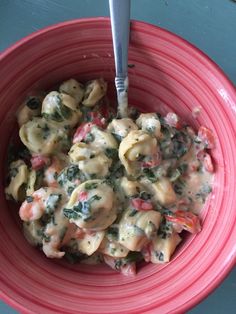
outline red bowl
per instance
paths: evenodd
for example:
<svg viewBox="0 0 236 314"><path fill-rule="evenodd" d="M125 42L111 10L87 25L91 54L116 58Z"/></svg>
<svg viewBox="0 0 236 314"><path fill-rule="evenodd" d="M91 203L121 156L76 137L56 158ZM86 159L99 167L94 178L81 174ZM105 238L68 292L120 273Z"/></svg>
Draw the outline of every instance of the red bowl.
<svg viewBox="0 0 236 314"><path fill-rule="evenodd" d="M205 125L213 130L216 140L216 147L212 152L216 167L213 191L201 213L203 228L198 235L188 237L176 253L170 263L161 266L149 264L140 268L136 277L127 278L103 266L69 265L63 262L55 262L46 258L43 254L30 246L23 237L16 208L11 207L5 200L3 179L1 181L0 199L1 203L0 228L0 280L0 288L2 299L23 313L117 313L177 313L186 311L207 296L223 279L236 262L236 210L235 206L236 186L236 94L233 86L218 67L200 51L182 39L160 28L140 22L131 23L131 36L129 56L129 63L136 65L129 70L130 86L130 102L146 111L156 111L164 113L168 110L173 110L195 127ZM15 124L15 111L27 92L33 89L45 89L67 78L74 77L82 81L102 76L111 83L114 79L114 63L109 18L94 18L70 21L46 28L23 39L7 50L0 57L1 80L0 85L0 135L2 133L0 151L0 174L3 178L6 152L11 134ZM200 114L195 120L190 112L197 107L201 108Z"/></svg>

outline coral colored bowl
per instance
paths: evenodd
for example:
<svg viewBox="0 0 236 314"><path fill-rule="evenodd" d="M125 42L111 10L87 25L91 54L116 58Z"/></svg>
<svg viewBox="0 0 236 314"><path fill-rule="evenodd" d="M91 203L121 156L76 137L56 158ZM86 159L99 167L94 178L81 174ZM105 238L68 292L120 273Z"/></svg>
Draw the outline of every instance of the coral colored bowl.
<svg viewBox="0 0 236 314"><path fill-rule="evenodd" d="M130 103L141 107L145 110L165 112L169 109L175 111L196 128L201 123L212 129L216 139L216 148L212 151L216 169L212 194L205 205L201 213L203 228L198 235L188 237L168 265L148 265L140 267L137 277L125 277L103 266L69 265L63 262L49 260L40 252L28 245L22 234L16 208L11 207L5 200L3 182L4 162L10 136L15 124L15 111L27 92L33 89L45 89L60 81L72 77L85 80L102 76L111 82L114 78L114 63L109 18L94 18L70 21L46 28L23 39L7 50L0 57L1 78L0 83L0 132L1 136L0 155L0 174L1 178L0 201L0 289L2 299L22 313L84 313L111 313L115 314L142 313L177 313L186 311L207 296L223 279L234 265L236 258L236 94L233 86L218 67L200 51L182 39L160 28L140 22L132 22L129 63L134 64L129 73L130 83ZM200 108L200 114L195 120L190 112L196 107Z"/></svg>

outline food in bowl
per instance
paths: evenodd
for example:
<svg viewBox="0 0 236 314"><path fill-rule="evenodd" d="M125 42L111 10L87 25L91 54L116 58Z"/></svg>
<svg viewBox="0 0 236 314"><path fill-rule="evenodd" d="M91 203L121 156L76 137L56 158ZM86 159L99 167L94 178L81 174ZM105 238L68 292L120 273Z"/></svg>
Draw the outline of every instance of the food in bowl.
<svg viewBox="0 0 236 314"><path fill-rule="evenodd" d="M9 164L8 185L5 190L7 198L22 203L18 212L23 223L24 234L29 243L40 248L48 258L59 258L66 257L70 262L97 263L103 262L126 275L136 274L136 262L143 260L154 263L165 263L170 261L171 256L182 239L183 230L192 233L198 233L201 229L198 213L207 196L211 191L212 175L214 168L209 150L214 147L214 136L208 128L201 126L197 133L189 126L184 124L175 112L170 112L163 116L157 112L141 113L132 108L128 118L119 118L106 99L107 83L102 79L96 79L88 82L84 85L72 78L61 84L58 90L51 91L45 95L41 93L32 95L25 100L17 114L20 140L25 145L16 154Z"/></svg>

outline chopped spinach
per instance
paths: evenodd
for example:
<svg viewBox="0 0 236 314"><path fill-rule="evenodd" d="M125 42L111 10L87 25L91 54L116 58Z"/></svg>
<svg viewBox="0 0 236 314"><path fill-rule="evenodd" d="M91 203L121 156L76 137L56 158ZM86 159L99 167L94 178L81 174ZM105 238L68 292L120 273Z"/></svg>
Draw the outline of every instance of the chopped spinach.
<svg viewBox="0 0 236 314"><path fill-rule="evenodd" d="M26 101L26 105L29 109L34 110L39 109L41 105L41 103L40 99L34 96L29 97Z"/></svg>
<svg viewBox="0 0 236 314"><path fill-rule="evenodd" d="M181 173L178 168L176 169L172 169L168 174L170 181L173 182L177 180L181 175Z"/></svg>
<svg viewBox="0 0 236 314"><path fill-rule="evenodd" d="M205 184L200 190L200 191L196 193L196 198L200 199L202 203L205 203L207 197L210 192L211 194L212 189L209 185Z"/></svg>
<svg viewBox="0 0 236 314"><path fill-rule="evenodd" d="M136 215L138 211L136 209L132 209L129 215L129 217L132 217Z"/></svg>
<svg viewBox="0 0 236 314"><path fill-rule="evenodd" d="M98 184L94 182L91 183L87 182L89 183L85 183L85 189L88 190L92 190L97 188L98 186Z"/></svg>
<svg viewBox="0 0 236 314"><path fill-rule="evenodd" d="M174 188L174 190L177 194L182 195L183 193L183 191L185 187L185 183L183 179L179 178L174 182L173 186Z"/></svg>
<svg viewBox="0 0 236 314"><path fill-rule="evenodd" d="M29 203L33 202L34 198L31 196L27 196L26 199L27 203Z"/></svg>
<svg viewBox="0 0 236 314"><path fill-rule="evenodd" d="M46 242L50 242L51 238L50 236L45 233L45 227L43 227L37 230L37 234L40 238Z"/></svg>
<svg viewBox="0 0 236 314"><path fill-rule="evenodd" d="M45 124L42 128L41 126L42 131L42 135L43 139L47 139L49 136L51 132L51 131L47 124L45 122Z"/></svg>
<svg viewBox="0 0 236 314"><path fill-rule="evenodd" d="M159 252L159 261L163 261L162 262L164 261L164 256L163 252Z"/></svg>
<svg viewBox="0 0 236 314"><path fill-rule="evenodd" d="M119 135L113 132L111 133L119 143L120 142L122 141L122 137Z"/></svg>
<svg viewBox="0 0 236 314"><path fill-rule="evenodd" d="M139 252L129 252L127 256L126 257L122 259L122 264L125 265L135 262L139 262L144 259L143 258L143 257L141 253Z"/></svg>
<svg viewBox="0 0 236 314"><path fill-rule="evenodd" d="M90 143L93 142L95 138L93 134L90 132L89 131L86 135L84 140L82 140L86 143Z"/></svg>
<svg viewBox="0 0 236 314"><path fill-rule="evenodd" d="M57 209L58 205L61 200L62 196L61 194L50 194L46 202L46 212L50 214L54 212L55 209Z"/></svg>
<svg viewBox="0 0 236 314"><path fill-rule="evenodd" d="M81 179L81 173L78 166L76 165L72 165L64 169L63 170L59 175L58 174L57 180L60 185L63 186L69 181L70 182L74 182L76 180Z"/></svg>
<svg viewBox="0 0 236 314"><path fill-rule="evenodd" d="M15 175L17 175L19 171L17 167L16 169L14 166L14 168L10 168L9 174L10 172L10 177L13 178L17 176Z"/></svg>
<svg viewBox="0 0 236 314"><path fill-rule="evenodd" d="M75 188L75 186L69 186L67 189L67 194L70 196Z"/></svg>
<svg viewBox="0 0 236 314"><path fill-rule="evenodd" d="M173 231L172 228L172 223L167 221L165 218L163 218L158 230L158 232L157 232L159 236L163 239L169 238ZM168 209L165 213L169 215L173 215L174 214L170 211Z"/></svg>
<svg viewBox="0 0 236 314"><path fill-rule="evenodd" d="M64 257L70 264L74 264L78 263L85 258L86 255L78 251L74 252L66 251L65 249L65 253Z"/></svg>
<svg viewBox="0 0 236 314"><path fill-rule="evenodd" d="M153 196L151 194L144 191L141 191L139 195L140 198L144 200L151 200L149 199Z"/></svg>
<svg viewBox="0 0 236 314"><path fill-rule="evenodd" d="M109 226L111 227L108 227L107 231L107 235L108 239L113 240L118 240L119 235L119 231L117 227L113 226Z"/></svg>
<svg viewBox="0 0 236 314"><path fill-rule="evenodd" d="M113 159L118 159L118 153L117 149L111 148L106 148L105 151L105 153L107 157L112 159L115 160Z"/></svg>
<svg viewBox="0 0 236 314"><path fill-rule="evenodd" d="M153 183L157 181L157 179L153 171L148 168L144 168L146 169L143 169L143 173L148 179L150 181Z"/></svg>
<svg viewBox="0 0 236 314"><path fill-rule="evenodd" d="M113 163L111 167L109 168L110 174L109 178L116 179L122 177L124 174L124 167L119 160L117 162Z"/></svg>
<svg viewBox="0 0 236 314"><path fill-rule="evenodd" d="M68 219L72 219L76 220L80 218L87 219L85 220L91 219L91 214L92 216L91 210L91 206L92 202L96 201L101 199L101 197L97 195L95 195L90 198L90 199L86 201L82 201L78 202L78 204L73 206L72 208L64 208L63 210L64 216L68 218Z"/></svg>

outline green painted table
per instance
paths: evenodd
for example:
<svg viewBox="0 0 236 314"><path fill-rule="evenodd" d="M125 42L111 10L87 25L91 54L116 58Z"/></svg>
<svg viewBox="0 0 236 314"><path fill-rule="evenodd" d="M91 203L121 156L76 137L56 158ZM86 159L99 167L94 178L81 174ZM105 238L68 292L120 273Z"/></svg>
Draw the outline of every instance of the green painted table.
<svg viewBox="0 0 236 314"><path fill-rule="evenodd" d="M217 63L236 85L236 2L232 0L132 0L131 16L134 19L145 21L165 28L183 37L195 45L203 51ZM59 22L76 18L98 16L108 16L108 0L0 0L0 52L19 39L43 27ZM236 269L234 269L220 286L206 299L200 304L190 311L191 314L208 314L212 313L217 314L236 313ZM2 302L0 302L0 314L18 313Z"/></svg>

